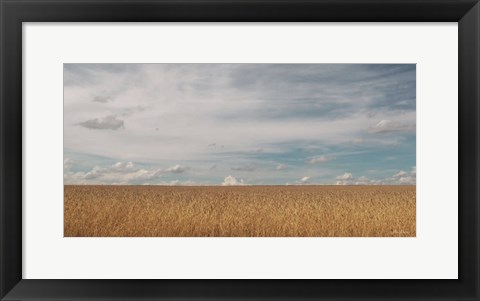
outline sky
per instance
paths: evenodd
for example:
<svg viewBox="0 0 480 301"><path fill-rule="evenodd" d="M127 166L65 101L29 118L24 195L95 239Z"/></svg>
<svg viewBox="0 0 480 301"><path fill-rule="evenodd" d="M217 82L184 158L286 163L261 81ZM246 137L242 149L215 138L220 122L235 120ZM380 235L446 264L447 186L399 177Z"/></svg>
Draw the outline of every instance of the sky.
<svg viewBox="0 0 480 301"><path fill-rule="evenodd" d="M129 64L64 64L64 184L191 185L416 185L416 66L412 64Z"/></svg>

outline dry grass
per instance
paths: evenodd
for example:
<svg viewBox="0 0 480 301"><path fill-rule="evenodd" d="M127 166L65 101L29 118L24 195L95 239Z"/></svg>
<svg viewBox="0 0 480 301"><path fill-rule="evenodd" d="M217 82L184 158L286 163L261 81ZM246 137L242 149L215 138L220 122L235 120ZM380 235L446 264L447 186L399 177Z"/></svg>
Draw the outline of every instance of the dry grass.
<svg viewBox="0 0 480 301"><path fill-rule="evenodd" d="M64 186L64 235L68 237L86 236L103 237L117 236L128 237L201 237L205 236L226 237L369 237L416 236L416 186L255 186L233 187L178 187L156 186Z"/></svg>

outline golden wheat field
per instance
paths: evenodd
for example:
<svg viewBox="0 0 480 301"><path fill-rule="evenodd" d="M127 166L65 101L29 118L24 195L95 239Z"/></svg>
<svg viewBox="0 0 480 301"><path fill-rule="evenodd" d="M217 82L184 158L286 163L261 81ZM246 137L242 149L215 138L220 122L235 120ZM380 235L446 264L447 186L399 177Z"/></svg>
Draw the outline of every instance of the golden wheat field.
<svg viewBox="0 0 480 301"><path fill-rule="evenodd" d="M411 237L416 235L416 186L237 186L233 187L211 186L118 186L65 185L64 190L64 236L69 237L320 237Z"/></svg>

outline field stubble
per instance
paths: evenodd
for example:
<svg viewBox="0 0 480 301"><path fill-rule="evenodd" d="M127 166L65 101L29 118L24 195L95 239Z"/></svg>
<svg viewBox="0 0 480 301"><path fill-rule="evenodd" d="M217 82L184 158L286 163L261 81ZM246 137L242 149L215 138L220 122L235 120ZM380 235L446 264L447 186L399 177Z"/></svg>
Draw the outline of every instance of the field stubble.
<svg viewBox="0 0 480 301"><path fill-rule="evenodd" d="M65 185L64 190L64 236L71 237L244 237L414 237L416 233L416 186L237 186L233 187L199 186L84 186Z"/></svg>

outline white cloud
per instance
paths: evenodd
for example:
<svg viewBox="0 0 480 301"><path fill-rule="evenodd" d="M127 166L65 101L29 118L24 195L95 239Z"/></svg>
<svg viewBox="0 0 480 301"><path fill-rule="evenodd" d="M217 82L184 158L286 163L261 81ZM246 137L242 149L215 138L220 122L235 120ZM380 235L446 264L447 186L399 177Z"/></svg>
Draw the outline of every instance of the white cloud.
<svg viewBox="0 0 480 301"><path fill-rule="evenodd" d="M73 166L74 162L74 161L68 158L65 158L64 161L64 170L68 170Z"/></svg>
<svg viewBox="0 0 480 301"><path fill-rule="evenodd" d="M199 184L193 181L188 180L186 181L182 181L177 179L175 180L167 181L163 181L154 183L146 182L141 185L161 186L194 186L199 185Z"/></svg>
<svg viewBox="0 0 480 301"><path fill-rule="evenodd" d="M343 173L345 174L336 177L337 180L349 180L353 179L353 177L352 173Z"/></svg>
<svg viewBox="0 0 480 301"><path fill-rule="evenodd" d="M311 181L312 177L308 176L305 176L293 182L288 182L284 184L286 185L308 185L312 184Z"/></svg>
<svg viewBox="0 0 480 301"><path fill-rule="evenodd" d="M234 176L228 175L230 176L225 177L224 181L220 184L223 186L230 186L245 185L243 179L237 180Z"/></svg>
<svg viewBox="0 0 480 301"><path fill-rule="evenodd" d="M189 168L187 166L183 166L178 164L177 165L170 167L166 169L166 172L175 173L182 173L188 170Z"/></svg>
<svg viewBox="0 0 480 301"><path fill-rule="evenodd" d="M89 172L72 172L69 170L64 171L64 184L94 184L98 183L121 184L129 184L136 183L140 181L155 180L161 177L163 172L162 169L147 169L143 168L139 169L135 168L133 162L118 162L108 167L94 166Z"/></svg>
<svg viewBox="0 0 480 301"><path fill-rule="evenodd" d="M354 184L355 185L365 185L374 184L374 182L367 177L363 176L362 176L357 179L355 179Z"/></svg>
<svg viewBox="0 0 480 301"><path fill-rule="evenodd" d="M406 177L401 177L398 179L399 183L403 184L410 185L416 184L416 178L412 176L408 176Z"/></svg>
<svg viewBox="0 0 480 301"><path fill-rule="evenodd" d="M333 183L336 185L416 185L416 168L414 165L410 173L401 170L396 173L390 177L379 179L370 179L365 176L363 176L356 178L350 173L346 173L342 175L336 177L336 182Z"/></svg>
<svg viewBox="0 0 480 301"><path fill-rule="evenodd" d="M309 176L305 176L301 178L302 179L297 180L293 183L289 182L286 183L286 185L305 185L310 184L311 177Z"/></svg>
<svg viewBox="0 0 480 301"><path fill-rule="evenodd" d="M99 167L100 166L95 166L92 170L86 173L84 178L87 179L94 179L100 177L104 174L105 170Z"/></svg>
<svg viewBox="0 0 480 301"><path fill-rule="evenodd" d="M338 185L354 185L353 177L352 173L347 173L347 172L342 175L336 177L337 181L333 184Z"/></svg>
<svg viewBox="0 0 480 301"><path fill-rule="evenodd" d="M110 170L117 171L128 171L133 169L134 167L134 166L133 162L129 161L130 162L118 162L111 166Z"/></svg>
<svg viewBox="0 0 480 301"><path fill-rule="evenodd" d="M398 178L403 177L408 175L408 173L402 170L403 171L400 171L393 176L393 177Z"/></svg>
<svg viewBox="0 0 480 301"><path fill-rule="evenodd" d="M287 164L278 164L275 169L281 171L279 170L283 170L287 168Z"/></svg>
<svg viewBox="0 0 480 301"><path fill-rule="evenodd" d="M167 182L160 182L159 185L176 186L180 185L185 186L191 186L196 185L198 184L192 181L182 181L177 179Z"/></svg>
<svg viewBox="0 0 480 301"><path fill-rule="evenodd" d="M161 177L161 175L162 171L160 169L156 170L153 170L141 169L134 172L128 173L123 176L118 176L118 174L106 174L106 178L112 177L115 178L119 177L129 182L141 181L157 179Z"/></svg>
<svg viewBox="0 0 480 301"><path fill-rule="evenodd" d="M392 176L389 180L394 183L408 185L412 185L416 184L416 166L412 167L410 174L404 171L400 171Z"/></svg>
<svg viewBox="0 0 480 301"><path fill-rule="evenodd" d="M369 127L369 132L372 133L383 133L402 132L414 132L416 128L414 124L405 124L388 120L381 120L374 126L370 128Z"/></svg>
<svg viewBox="0 0 480 301"><path fill-rule="evenodd" d="M389 177L388 177L378 180L378 183L382 185L415 185L416 183L416 176L408 173L400 172L399 172Z"/></svg>
<svg viewBox="0 0 480 301"><path fill-rule="evenodd" d="M330 161L335 160L335 157L331 156L322 156L324 155L320 156L314 157L308 160L307 159L307 163L314 164L320 163L324 163Z"/></svg>
<svg viewBox="0 0 480 301"><path fill-rule="evenodd" d="M301 183L308 183L311 178L312 177L306 176L302 178L298 181Z"/></svg>

